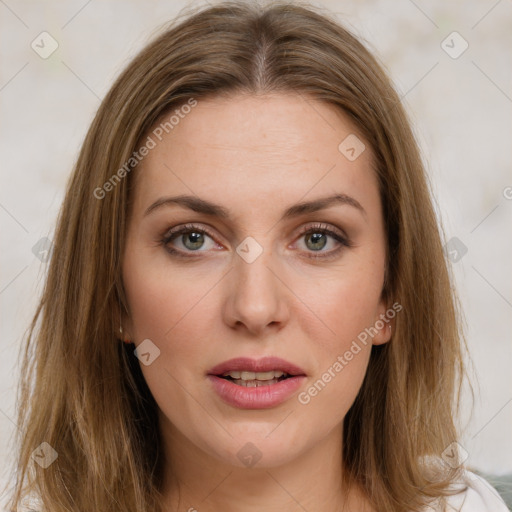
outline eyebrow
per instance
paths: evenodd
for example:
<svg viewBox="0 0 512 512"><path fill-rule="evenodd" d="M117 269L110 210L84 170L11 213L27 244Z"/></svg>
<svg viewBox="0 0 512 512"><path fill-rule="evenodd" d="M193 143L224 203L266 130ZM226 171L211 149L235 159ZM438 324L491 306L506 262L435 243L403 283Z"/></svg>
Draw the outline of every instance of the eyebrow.
<svg viewBox="0 0 512 512"><path fill-rule="evenodd" d="M144 213L144 217L164 206L178 205L203 214L212 216L216 216L223 219L228 219L232 216L230 210L222 206L192 195L181 195L177 196L160 198L149 206ZM333 195L306 202L300 202L286 209L281 220L287 219L310 213L316 212L337 205L347 205L356 209L366 216L366 212L360 203L352 197L345 194L338 193Z"/></svg>

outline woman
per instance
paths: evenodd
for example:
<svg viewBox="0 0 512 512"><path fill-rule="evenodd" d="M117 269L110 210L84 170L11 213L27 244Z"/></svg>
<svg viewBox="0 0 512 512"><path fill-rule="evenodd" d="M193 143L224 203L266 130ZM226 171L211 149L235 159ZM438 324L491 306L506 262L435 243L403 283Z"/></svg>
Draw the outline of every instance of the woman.
<svg viewBox="0 0 512 512"><path fill-rule="evenodd" d="M453 417L463 370L457 310L420 156L400 101L378 63L354 36L314 8L281 3L264 9L249 3L227 3L206 8L169 28L133 60L104 99L85 140L60 214L47 283L27 340L20 394L20 450L13 510L27 496L40 497L40 511L277 510L417 511L422 510L507 510L488 484L465 469Z"/></svg>

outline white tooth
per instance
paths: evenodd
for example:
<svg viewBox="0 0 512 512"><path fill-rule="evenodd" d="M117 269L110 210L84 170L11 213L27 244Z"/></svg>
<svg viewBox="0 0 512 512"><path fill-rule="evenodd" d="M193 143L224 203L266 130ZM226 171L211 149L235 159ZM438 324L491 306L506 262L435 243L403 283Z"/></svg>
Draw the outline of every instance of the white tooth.
<svg viewBox="0 0 512 512"><path fill-rule="evenodd" d="M264 381L256 380L247 381L240 379L232 381L235 382L233 383L244 387L256 387L273 385L279 383L278 379L273 379Z"/></svg>
<svg viewBox="0 0 512 512"><path fill-rule="evenodd" d="M224 373L224 377L228 376L235 380L239 379L248 380L255 380L265 381L270 380L275 378L279 378L285 374L284 372L280 371L254 372L246 371L231 371Z"/></svg>
<svg viewBox="0 0 512 512"><path fill-rule="evenodd" d="M261 381L265 380L269 380L273 378L274 378L275 371L269 371L267 372L256 372L255 377L257 380L261 380Z"/></svg>
<svg viewBox="0 0 512 512"><path fill-rule="evenodd" d="M282 371L253 372L249 371L236 371L232 370L223 374L223 377L230 377L234 380L253 381L255 380L264 382L276 380L286 374Z"/></svg>

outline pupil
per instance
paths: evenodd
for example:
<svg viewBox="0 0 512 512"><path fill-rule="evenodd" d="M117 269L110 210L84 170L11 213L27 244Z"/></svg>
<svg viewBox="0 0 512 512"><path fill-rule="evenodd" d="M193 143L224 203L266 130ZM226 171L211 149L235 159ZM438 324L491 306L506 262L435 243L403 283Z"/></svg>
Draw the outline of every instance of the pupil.
<svg viewBox="0 0 512 512"><path fill-rule="evenodd" d="M323 233L314 233L310 235L309 234L308 238L313 241L313 244L317 244L319 240L323 237L323 243L320 244L320 246L316 245L317 246L309 247L316 250L321 249L326 246L325 234Z"/></svg>
<svg viewBox="0 0 512 512"><path fill-rule="evenodd" d="M186 247L190 249L196 249L200 247L203 243L204 241L204 235L201 233L192 232L188 234L183 236L183 242ZM187 244L187 240L191 240L192 244L192 245Z"/></svg>

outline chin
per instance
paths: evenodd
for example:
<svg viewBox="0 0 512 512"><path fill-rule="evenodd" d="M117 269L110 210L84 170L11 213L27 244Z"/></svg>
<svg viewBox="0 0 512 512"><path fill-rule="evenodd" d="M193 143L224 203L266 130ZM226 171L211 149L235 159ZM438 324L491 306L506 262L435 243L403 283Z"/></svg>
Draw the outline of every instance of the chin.
<svg viewBox="0 0 512 512"><path fill-rule="evenodd" d="M224 450L219 450L220 446L218 445L210 447L215 457L224 463L235 467L244 468L265 469L278 467L289 463L299 456L302 450L301 446L293 436L285 436L277 434L276 432L272 433L272 428L276 428L275 424L263 434L258 430L252 434L246 430L244 434L237 435L229 439L229 444L224 446Z"/></svg>

